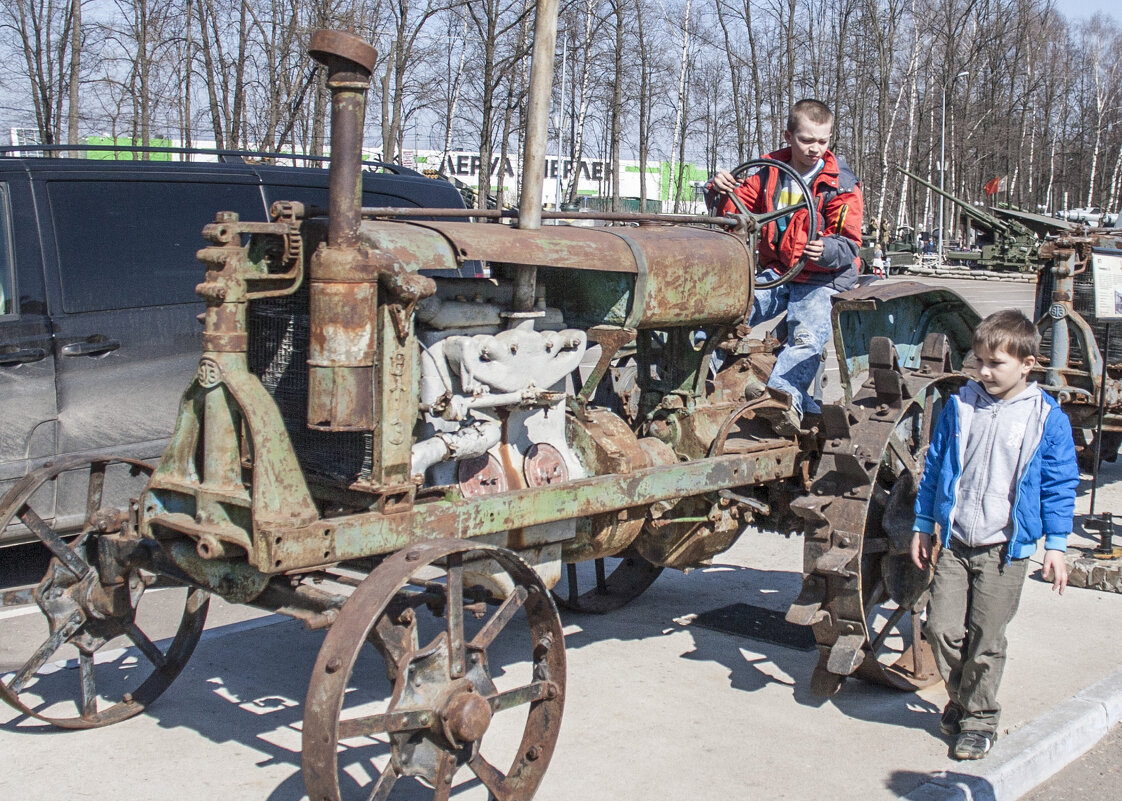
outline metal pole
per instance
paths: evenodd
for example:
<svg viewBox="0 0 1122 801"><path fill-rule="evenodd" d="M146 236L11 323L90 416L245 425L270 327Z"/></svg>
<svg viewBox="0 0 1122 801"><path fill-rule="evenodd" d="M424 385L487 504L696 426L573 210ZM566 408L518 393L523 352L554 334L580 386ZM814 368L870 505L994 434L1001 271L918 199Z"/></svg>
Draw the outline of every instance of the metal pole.
<svg viewBox="0 0 1122 801"><path fill-rule="evenodd" d="M1122 550L1113 547L1113 536L1114 528L1112 512L1105 512L1096 517L1095 510L1097 487L1101 460L1103 419L1105 414L1108 349L1110 338L1110 322L1106 321L1104 339L1105 344L1102 355L1102 370L1099 391L1099 405L1096 432L1089 513L1084 522L1084 530L1089 533L1096 533L1101 541L1091 554L1098 559L1116 559L1122 556Z"/></svg>
<svg viewBox="0 0 1122 801"><path fill-rule="evenodd" d="M945 126L947 85L945 82L942 88L941 121L940 166L940 182L939 187L941 191L945 191L945 174L946 170L945 159ZM945 198L940 194L939 203L939 226L937 254L941 265L943 259L944 229L944 216ZM969 71L961 71L949 82L952 88L959 78L969 75Z"/></svg>
<svg viewBox="0 0 1122 801"><path fill-rule="evenodd" d="M559 0L538 0L537 4L529 90L527 130L525 141L518 228L536 230L541 228L542 200L548 132L550 98L552 90L553 70ZM513 307L515 313L528 312L533 308L536 289L536 267L520 265L515 268Z"/></svg>
<svg viewBox="0 0 1122 801"><path fill-rule="evenodd" d="M527 130L525 142L520 203L519 228L540 229L542 193L548 129L550 97L552 91L553 69L557 27L558 0L538 0L537 4L529 92Z"/></svg>
<svg viewBox="0 0 1122 801"><path fill-rule="evenodd" d="M555 198L555 210L560 211L563 181L563 143L565 116L566 73L567 59L567 39L563 39L561 86L558 119L557 167Z"/></svg>
<svg viewBox="0 0 1122 801"><path fill-rule="evenodd" d="M940 162L940 190L944 191L945 173L945 126L946 104L946 83L942 88L941 121ZM937 251L938 263L942 264L943 256L944 198L940 194L939 199L938 230Z"/></svg>
<svg viewBox="0 0 1122 801"><path fill-rule="evenodd" d="M1102 355L1102 370L1099 391L1099 405L1095 441L1095 452L1092 473L1092 480L1089 511L1089 516L1094 517L1095 504L1101 457L1103 420L1105 411L1105 402L1107 374L1107 351L1109 347L1111 322L1106 320L1105 325L1104 340L1105 344Z"/></svg>

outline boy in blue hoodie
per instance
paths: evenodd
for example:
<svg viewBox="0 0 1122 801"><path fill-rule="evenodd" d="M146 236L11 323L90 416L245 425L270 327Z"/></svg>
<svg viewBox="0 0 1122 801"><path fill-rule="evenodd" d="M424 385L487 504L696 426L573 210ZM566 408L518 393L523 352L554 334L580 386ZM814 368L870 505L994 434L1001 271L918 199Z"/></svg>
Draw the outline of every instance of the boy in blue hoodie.
<svg viewBox="0 0 1122 801"><path fill-rule="evenodd" d="M1029 561L1042 535L1046 543L1042 574L1061 595L1069 579L1064 558L1079 477L1070 423L1056 401L1027 380L1038 353L1040 337L1033 323L1017 310L1004 310L987 317L975 331L973 343L979 381L970 381L946 404L933 434L916 500L911 559L922 570L933 560L933 539L938 529L942 548L937 557L925 631L950 698L941 718L940 731L956 738L950 755L959 760L984 758L996 739L1000 707L996 698L1006 658L1006 627L1016 611Z"/></svg>

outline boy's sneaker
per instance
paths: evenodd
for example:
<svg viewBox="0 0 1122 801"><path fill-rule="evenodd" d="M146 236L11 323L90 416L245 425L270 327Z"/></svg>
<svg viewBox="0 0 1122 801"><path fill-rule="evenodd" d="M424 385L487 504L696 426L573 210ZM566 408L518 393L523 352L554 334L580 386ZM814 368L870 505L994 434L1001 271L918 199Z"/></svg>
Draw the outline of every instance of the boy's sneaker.
<svg viewBox="0 0 1122 801"><path fill-rule="evenodd" d="M996 734L978 731L966 731L959 734L954 746L952 753L953 758L960 760L976 760L984 758L991 749L996 738Z"/></svg>
<svg viewBox="0 0 1122 801"><path fill-rule="evenodd" d="M960 724L964 714L963 708L954 702L950 700L943 710L939 727L941 732L947 736L956 736L960 734Z"/></svg>
<svg viewBox="0 0 1122 801"><path fill-rule="evenodd" d="M793 408L764 407L756 411L757 416L769 422L776 434L782 437L790 437L797 436L801 430L801 415Z"/></svg>

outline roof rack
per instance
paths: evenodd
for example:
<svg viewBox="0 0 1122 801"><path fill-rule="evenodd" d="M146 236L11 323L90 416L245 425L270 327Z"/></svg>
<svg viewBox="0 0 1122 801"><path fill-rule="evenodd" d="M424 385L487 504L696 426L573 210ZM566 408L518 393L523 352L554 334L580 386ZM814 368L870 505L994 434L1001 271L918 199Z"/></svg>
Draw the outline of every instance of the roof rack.
<svg viewBox="0 0 1122 801"><path fill-rule="evenodd" d="M293 153L223 149L187 148L183 147L76 144L23 144L19 145L0 145L0 155L39 153L47 154L73 152L146 153L217 156L222 163L249 163L249 160L285 159L320 163L330 161L330 156ZM398 164L369 160L361 162L366 167L376 168L400 175L421 175L416 171Z"/></svg>

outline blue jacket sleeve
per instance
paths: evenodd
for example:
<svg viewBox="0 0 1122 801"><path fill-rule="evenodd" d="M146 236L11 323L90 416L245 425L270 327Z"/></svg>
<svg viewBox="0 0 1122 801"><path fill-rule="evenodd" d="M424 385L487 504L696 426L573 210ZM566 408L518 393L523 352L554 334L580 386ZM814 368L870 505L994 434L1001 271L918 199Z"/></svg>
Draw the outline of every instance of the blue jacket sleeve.
<svg viewBox="0 0 1122 801"><path fill-rule="evenodd" d="M952 397L945 405L939 418L928 449L914 507L915 515L914 531L934 535L936 531L935 505L940 474L947 447L955 447L952 433L956 415L957 398Z"/></svg>
<svg viewBox="0 0 1122 801"><path fill-rule="evenodd" d="M1079 479L1078 466L1070 422L1066 414L1056 407L1048 416L1045 425L1045 433L1041 447L1042 455L1040 487L1041 516L1046 550L1065 550L1068 533L1072 531L1076 495Z"/></svg>

